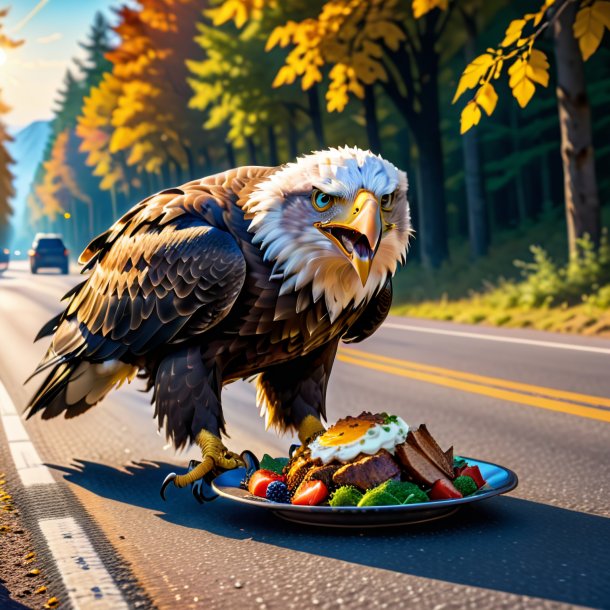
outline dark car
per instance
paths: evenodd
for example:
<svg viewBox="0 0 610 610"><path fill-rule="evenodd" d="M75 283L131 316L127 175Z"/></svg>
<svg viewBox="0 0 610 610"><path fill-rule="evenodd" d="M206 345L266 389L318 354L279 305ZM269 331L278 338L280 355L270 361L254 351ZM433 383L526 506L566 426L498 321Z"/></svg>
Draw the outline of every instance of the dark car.
<svg viewBox="0 0 610 610"><path fill-rule="evenodd" d="M64 275L69 273L69 250L66 248L60 235L52 234L38 234L35 238L29 253L31 272L35 274L39 269L46 268L59 268Z"/></svg>
<svg viewBox="0 0 610 610"><path fill-rule="evenodd" d="M10 250L6 248L0 248L0 273L1 273L7 269L9 264L10 254Z"/></svg>

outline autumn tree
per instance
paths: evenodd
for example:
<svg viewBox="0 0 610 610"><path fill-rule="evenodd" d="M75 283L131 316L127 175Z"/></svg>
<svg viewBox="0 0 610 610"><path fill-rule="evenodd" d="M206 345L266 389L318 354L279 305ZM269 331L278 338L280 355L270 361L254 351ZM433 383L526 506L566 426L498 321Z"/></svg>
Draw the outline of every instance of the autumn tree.
<svg viewBox="0 0 610 610"><path fill-rule="evenodd" d="M106 56L113 64L112 74L120 81L122 89L112 119L113 132L110 142L110 152L114 154L124 152L128 165L149 173L162 173L164 183L195 175L200 161L200 151L205 144L198 113L188 109L188 100L191 94L187 79L188 74L184 58L194 58L200 54L195 40L197 20L201 7L189 0L140 0L136 8L122 7L119 12L120 22L114 29L120 38L119 45Z"/></svg>
<svg viewBox="0 0 610 610"><path fill-rule="evenodd" d="M12 137L8 133L4 123L0 120L0 247L4 247L8 238L8 232L9 220L12 210L10 203L10 199L14 196L13 176L10 170L10 165L14 162L7 149L6 144L12 141ZM0 101L0 115L7 113L11 109Z"/></svg>
<svg viewBox="0 0 610 610"><path fill-rule="evenodd" d="M289 158L295 158L299 152L300 125L309 123L315 132L315 128L311 118L309 102L296 88L286 88L273 92L272 85L276 73L284 61L279 53L266 53L265 48L269 24L262 21L254 21L246 29L238 30L231 24L212 26L204 22L199 25L200 33L196 40L202 48L205 58L201 61L186 61L192 76L189 81L194 93L189 106L205 112L206 120L203 126L206 130L216 130L220 137L226 138L228 145L227 154L230 159L234 155L231 147L246 148L249 164L259 164L265 162L276 166L279 162L279 147L285 145ZM314 140L311 144L314 148L318 143Z"/></svg>
<svg viewBox="0 0 610 610"><path fill-rule="evenodd" d="M557 74L557 95L562 141L561 145L564 175L564 193L570 256L578 255L577 243L580 238L588 236L598 245L600 237L600 211L595 172L591 127L590 108L586 91L583 63L593 55L601 43L605 29L610 29L610 2L603 0L544 0L537 10L511 22L500 45L475 58L465 69L455 95L454 102L469 90L475 90L461 114L461 132L465 133L480 121L483 111L489 116L494 112L498 98L493 82L504 74L508 73L510 89L520 106L525 107L534 95L537 84L545 88L549 82L549 62L545 53L533 45L546 29L552 29L554 42Z"/></svg>
<svg viewBox="0 0 610 610"><path fill-rule="evenodd" d="M350 0L333 0L321 4L319 12L313 4L306 19L286 21L270 34L266 48L291 47L278 74L273 86L290 85L298 79L304 91L323 83L326 70L329 78L325 96L328 112L342 112L352 96L372 103L373 86L378 86L388 97L408 125L417 147L418 161L417 193L419 216L419 239L424 263L433 267L439 266L448 256L443 156L441 136L438 82L440 58L440 41L452 16L451 11L429 10L429 6L447 8L448 0L425 2L417 0L411 5L401 0L369 0L358 2ZM263 9L272 10L280 3L246 0L227 0L217 10L215 21L256 19Z"/></svg>

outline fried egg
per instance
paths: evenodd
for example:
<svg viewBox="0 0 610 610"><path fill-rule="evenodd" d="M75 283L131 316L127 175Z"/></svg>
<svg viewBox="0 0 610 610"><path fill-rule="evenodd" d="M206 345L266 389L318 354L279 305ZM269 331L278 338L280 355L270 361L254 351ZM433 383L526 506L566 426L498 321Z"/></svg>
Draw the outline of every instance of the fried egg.
<svg viewBox="0 0 610 610"><path fill-rule="evenodd" d="M374 415L367 414L367 416L349 417L338 421L323 434L312 441L309 445L312 459L320 459L325 465L334 460L346 463L350 461L360 454L375 455L380 449L385 449L393 455L396 446L405 441L409 428L406 422L398 416Z"/></svg>

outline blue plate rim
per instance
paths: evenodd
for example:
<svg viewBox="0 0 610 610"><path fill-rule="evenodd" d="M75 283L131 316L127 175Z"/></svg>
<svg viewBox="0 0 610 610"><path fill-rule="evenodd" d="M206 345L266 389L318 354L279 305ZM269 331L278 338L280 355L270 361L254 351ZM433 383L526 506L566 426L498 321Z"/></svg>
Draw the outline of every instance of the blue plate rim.
<svg viewBox="0 0 610 610"><path fill-rule="evenodd" d="M502 471L508 475L508 480L502 485L489 489L484 489L472 495L462 498L439 500L432 500L425 502L406 505L396 505L373 507L359 507L305 506L273 502L262 498L252 499L246 496L239 497L224 490L227 489L243 489L235 485L227 486L219 486L217 482L222 483L222 478L227 475L234 475L242 471L245 477L245 469L241 468L223 473L212 481L212 487L219 496L240 503L275 511L312 512L322 514L326 513L331 514L343 513L353 515L362 515L368 513L418 512L424 510L432 510L436 508L451 507L456 507L510 492L518 486L518 478L516 473L510 469L491 462L465 456L460 456L470 464L475 465L481 464Z"/></svg>

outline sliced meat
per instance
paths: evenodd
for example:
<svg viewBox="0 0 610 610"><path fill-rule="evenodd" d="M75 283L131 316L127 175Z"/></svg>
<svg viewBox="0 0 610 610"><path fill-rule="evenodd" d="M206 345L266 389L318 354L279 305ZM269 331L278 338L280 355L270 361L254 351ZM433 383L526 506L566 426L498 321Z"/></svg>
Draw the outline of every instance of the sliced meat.
<svg viewBox="0 0 610 610"><path fill-rule="evenodd" d="M450 462L448 457L442 450L438 444L429 432L425 424L421 424L419 428L408 433L406 441L409 445L416 447L421 452L438 468L444 472L449 479L454 478L452 458Z"/></svg>
<svg viewBox="0 0 610 610"><path fill-rule="evenodd" d="M315 466L308 471L302 481L315 480L320 480L330 489L334 487L333 476L336 471L341 468L341 464L337 463L331 463L331 464L320 466Z"/></svg>
<svg viewBox="0 0 610 610"><path fill-rule="evenodd" d="M308 455L304 454L294 459L289 463L285 472L286 474L286 481L288 489L292 491L297 488L309 471L311 469L316 465L314 461L312 461Z"/></svg>
<svg viewBox="0 0 610 610"><path fill-rule="evenodd" d="M374 455L370 456L363 456L354 461L339 468L334 474L332 478L334 483L339 486L346 485L353 485L363 490L366 490L376 486L389 479L398 479L400 476L400 468L388 451L383 449Z"/></svg>
<svg viewBox="0 0 610 610"><path fill-rule="evenodd" d="M440 479L446 480L450 479L445 472L438 467L416 446L407 442L397 445L395 452L396 457L402 465L407 475L416 482L429 486L432 486L434 482Z"/></svg>

